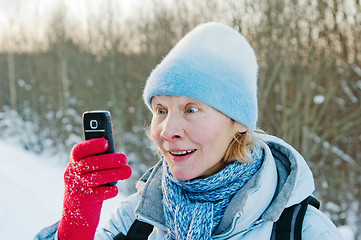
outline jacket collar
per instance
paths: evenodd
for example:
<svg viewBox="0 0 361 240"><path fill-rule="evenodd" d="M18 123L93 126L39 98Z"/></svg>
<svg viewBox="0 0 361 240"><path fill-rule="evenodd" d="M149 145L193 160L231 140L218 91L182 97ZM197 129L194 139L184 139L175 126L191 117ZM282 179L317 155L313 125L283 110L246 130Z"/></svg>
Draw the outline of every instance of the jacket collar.
<svg viewBox="0 0 361 240"><path fill-rule="evenodd" d="M138 182L136 187L140 196L139 202L136 208L136 212L137 218L145 221L151 224L165 229L165 222L163 210L162 200L162 196L163 196L161 187L162 175L162 159L155 166L148 170Z"/></svg>

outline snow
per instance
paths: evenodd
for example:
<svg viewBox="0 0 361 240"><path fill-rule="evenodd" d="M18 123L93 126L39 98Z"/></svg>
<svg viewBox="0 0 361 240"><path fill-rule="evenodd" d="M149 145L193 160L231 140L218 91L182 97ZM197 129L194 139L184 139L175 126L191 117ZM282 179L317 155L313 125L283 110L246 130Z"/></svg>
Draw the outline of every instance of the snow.
<svg viewBox="0 0 361 240"><path fill-rule="evenodd" d="M322 95L316 95L318 96L314 96L313 100L315 104L321 104L325 101L325 97Z"/></svg>
<svg viewBox="0 0 361 240"><path fill-rule="evenodd" d="M345 79L341 79L341 85L343 90L346 95L351 101L352 103L356 104L358 101L358 99L354 94L348 85Z"/></svg>
<svg viewBox="0 0 361 240"><path fill-rule="evenodd" d="M54 156L38 155L22 149L16 143L6 142L0 139L0 233L0 239L12 240L29 239L33 239L34 235L43 228L48 226L60 220L62 208L63 192L63 173L65 166L56 163L59 156ZM104 202L99 226L104 225L106 221L119 203L119 202L126 197L120 194L115 198Z"/></svg>
<svg viewBox="0 0 361 240"><path fill-rule="evenodd" d="M354 240L355 238L354 234L351 228L347 226L342 226L338 227L338 229L342 236L343 240Z"/></svg>
<svg viewBox="0 0 361 240"><path fill-rule="evenodd" d="M360 167L359 166L356 160L346 153L341 149L336 146L329 143L329 142L322 139L314 133L309 131L308 129L304 127L303 129L311 139L318 143L322 142L322 147L327 150L330 149L332 153L333 153L343 160L347 162L356 168Z"/></svg>
<svg viewBox="0 0 361 240"><path fill-rule="evenodd" d="M35 154L22 149L16 143L0 140L0 234L0 239L13 240L32 239L36 233L43 228L51 225L59 220L61 216L63 192L63 173L65 166L57 164L59 156L54 156L50 157L45 154L41 155ZM104 202L99 226L103 226L111 214L116 208L119 202L126 197L120 193L116 198ZM345 226L338 227L344 240L354 240L355 237L351 227Z"/></svg>
<svg viewBox="0 0 361 240"><path fill-rule="evenodd" d="M352 64L351 66L355 73L360 77L361 77L361 68L356 65L357 64Z"/></svg>

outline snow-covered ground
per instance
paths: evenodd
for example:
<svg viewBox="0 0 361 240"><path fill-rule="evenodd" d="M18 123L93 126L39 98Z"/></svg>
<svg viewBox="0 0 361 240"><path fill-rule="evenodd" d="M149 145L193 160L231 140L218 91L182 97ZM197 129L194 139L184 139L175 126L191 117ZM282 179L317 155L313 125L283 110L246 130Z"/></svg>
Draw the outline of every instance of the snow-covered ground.
<svg viewBox="0 0 361 240"><path fill-rule="evenodd" d="M34 235L41 229L58 221L61 216L63 192L63 179L62 177L65 166L56 163L56 157L51 157L43 155L39 155L23 150L14 143L10 143L0 140L0 239L7 240L33 239ZM102 226L124 196L120 194L115 198L104 202L101 219L99 226Z"/></svg>
<svg viewBox="0 0 361 240"><path fill-rule="evenodd" d="M45 155L38 155L24 150L15 144L0 140L0 239L15 240L32 239L39 230L54 223L60 219L62 207L63 187L63 181L62 177L65 166L56 163L59 156L50 157ZM103 225L119 203L125 196L120 194L115 198L104 202L101 218L99 226ZM343 226L339 228L344 240L354 240L354 235L349 227Z"/></svg>

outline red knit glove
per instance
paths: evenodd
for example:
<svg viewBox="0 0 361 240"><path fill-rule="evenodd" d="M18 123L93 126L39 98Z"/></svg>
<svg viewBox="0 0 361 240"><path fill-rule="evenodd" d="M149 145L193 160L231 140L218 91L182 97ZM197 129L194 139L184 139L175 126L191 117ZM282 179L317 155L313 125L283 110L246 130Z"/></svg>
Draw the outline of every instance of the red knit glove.
<svg viewBox="0 0 361 240"><path fill-rule="evenodd" d="M100 218L101 208L104 200L115 197L118 193L118 189L116 185L112 186L103 186L104 184L129 178L131 174L131 168L127 163L127 159L125 155L120 153L100 154L107 150L108 146L108 142L104 137L81 142L73 147L71 157L64 174L65 189L63 207L63 214L58 229L58 238L61 240L84 240L93 239Z"/></svg>

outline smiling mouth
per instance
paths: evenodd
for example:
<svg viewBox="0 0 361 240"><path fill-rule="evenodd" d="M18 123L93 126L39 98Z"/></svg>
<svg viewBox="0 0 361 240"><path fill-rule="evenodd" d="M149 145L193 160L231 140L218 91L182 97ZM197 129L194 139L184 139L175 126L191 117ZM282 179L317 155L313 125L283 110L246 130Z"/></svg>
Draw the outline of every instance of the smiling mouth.
<svg viewBox="0 0 361 240"><path fill-rule="evenodd" d="M174 156L185 156L190 154L196 151L195 148L194 150L180 151L169 151L170 154Z"/></svg>

